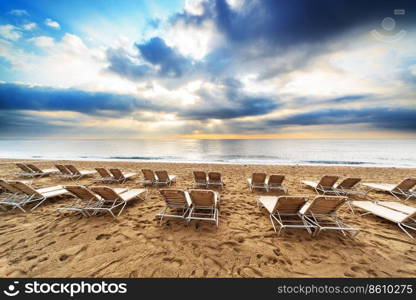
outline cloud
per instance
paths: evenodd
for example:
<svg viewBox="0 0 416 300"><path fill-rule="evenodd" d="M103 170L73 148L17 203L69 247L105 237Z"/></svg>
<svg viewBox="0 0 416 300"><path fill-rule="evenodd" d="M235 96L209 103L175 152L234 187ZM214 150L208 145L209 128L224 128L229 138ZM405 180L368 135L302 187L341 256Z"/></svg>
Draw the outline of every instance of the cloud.
<svg viewBox="0 0 416 300"><path fill-rule="evenodd" d="M18 40L21 36L21 34L19 31L18 27L15 26L10 24L6 24L8 25L0 25L0 36L4 37L6 39L14 41Z"/></svg>
<svg viewBox="0 0 416 300"><path fill-rule="evenodd" d="M37 24L33 22L32 23L28 23L22 26L23 29L29 31L35 29L37 26Z"/></svg>
<svg viewBox="0 0 416 300"><path fill-rule="evenodd" d="M47 18L44 23L48 26L56 29L60 29L60 24L57 22L49 18Z"/></svg>
<svg viewBox="0 0 416 300"><path fill-rule="evenodd" d="M10 10L8 13L12 15L19 16L29 16L29 14L26 10L22 9L12 9L14 10Z"/></svg>
<svg viewBox="0 0 416 300"><path fill-rule="evenodd" d="M46 36L37 36L39 37L35 37L28 40L29 41L33 43L37 46L41 48L46 48L53 47L54 45L54 39L50 37Z"/></svg>

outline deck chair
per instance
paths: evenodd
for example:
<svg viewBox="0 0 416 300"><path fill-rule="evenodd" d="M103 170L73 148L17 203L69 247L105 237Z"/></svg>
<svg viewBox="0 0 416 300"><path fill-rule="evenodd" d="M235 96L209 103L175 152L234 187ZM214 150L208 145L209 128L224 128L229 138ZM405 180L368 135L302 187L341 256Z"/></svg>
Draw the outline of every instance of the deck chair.
<svg viewBox="0 0 416 300"><path fill-rule="evenodd" d="M120 183L125 183L128 179L132 179L133 177L137 175L137 173L127 173L123 174L123 173L120 169L116 168L110 168L110 170L109 170L113 176L115 182Z"/></svg>
<svg viewBox="0 0 416 300"><path fill-rule="evenodd" d="M404 180L397 185L391 184L385 184L367 183L363 183L362 185L370 188L367 193L373 190L377 190L381 191L388 192L392 195L399 200L401 200L401 196L405 197L404 201L405 201L411 198L416 198L416 191L412 190L416 185L416 178L405 178Z"/></svg>
<svg viewBox="0 0 416 300"><path fill-rule="evenodd" d="M157 178L156 184L168 185L172 185L176 180L176 175L168 175L168 172L165 170L161 170L159 171L155 171L155 174Z"/></svg>
<svg viewBox="0 0 416 300"><path fill-rule="evenodd" d="M336 192L334 186L335 182L340 178L337 176L332 176L324 175L319 182L311 181L300 181L304 184L312 188L316 191L317 194L323 193L324 195L328 193L331 193L336 194Z"/></svg>
<svg viewBox="0 0 416 300"><path fill-rule="evenodd" d="M68 185L64 187L71 195L75 197L75 201L70 205L64 206L57 208L58 212L60 213L64 211L71 211L80 213L84 216L89 216L89 215L85 208L90 207L97 206L102 200L101 196L97 195L85 186L77 185ZM125 188L117 188L119 189L114 189L116 193L122 193L128 190Z"/></svg>
<svg viewBox="0 0 416 300"><path fill-rule="evenodd" d="M109 187L101 186L94 186L90 188L90 189L101 197L101 201L97 204L84 208L85 211L91 211L95 214L102 211L106 211L112 215L115 219L116 216L112 210L119 209L117 216L121 214L127 203L135 199L145 200L147 193L147 189L135 189L127 190L118 194L116 190Z"/></svg>
<svg viewBox="0 0 416 300"><path fill-rule="evenodd" d="M110 183L115 182L115 178L113 176L107 169L100 167L96 168L95 169L101 178L94 179L94 182Z"/></svg>
<svg viewBox="0 0 416 300"><path fill-rule="evenodd" d="M282 185L283 182L285 178L285 176L281 175L270 175L268 179L267 186L268 190L270 191L274 190L278 190L282 191L287 194L287 188Z"/></svg>
<svg viewBox="0 0 416 300"><path fill-rule="evenodd" d="M56 176L64 178L71 178L72 176L72 175L71 171L67 169L64 165L60 164L56 164L55 166L58 170L59 172L55 174Z"/></svg>
<svg viewBox="0 0 416 300"><path fill-rule="evenodd" d="M355 187L361 180L361 178L346 178L333 189L335 189L335 193L340 196L364 196L368 193L355 189Z"/></svg>
<svg viewBox="0 0 416 300"><path fill-rule="evenodd" d="M385 201L381 202L363 201L351 201L351 205L359 208L365 211L362 215L372 214L392 222L396 223L400 229L404 231L410 238L416 238L407 230L412 230L416 232L416 208L404 205L400 203L396 202L389 202Z"/></svg>
<svg viewBox="0 0 416 300"><path fill-rule="evenodd" d="M94 174L97 172L94 170L79 170L73 165L65 165L65 166L72 174L71 179L76 180L80 179L83 177L89 176Z"/></svg>
<svg viewBox="0 0 416 300"><path fill-rule="evenodd" d="M258 203L268 211L271 223L275 232L280 236L281 231L287 228L297 228L306 229L311 236L316 225L311 224L307 222L300 216L298 212L304 205L308 200L307 196L258 196L257 199ZM279 230L275 229L277 224L279 226Z"/></svg>
<svg viewBox="0 0 416 300"><path fill-rule="evenodd" d="M44 176L48 176L54 173L57 173L57 170L55 169L46 169L42 170L36 166L32 164L26 164L26 166L32 170L34 172L35 176L43 177Z"/></svg>
<svg viewBox="0 0 416 300"><path fill-rule="evenodd" d="M160 218L159 223L160 225L164 217L175 218L186 219L188 213L191 207L192 202L189 195L186 191L178 189L163 189L159 191L164 200L166 205L162 211L155 216Z"/></svg>
<svg viewBox="0 0 416 300"><path fill-rule="evenodd" d="M266 178L266 174L264 173L253 173L251 178L248 178L247 181L249 185L251 191L253 191L255 189L263 189L267 191L268 191L268 189L266 183L265 184Z"/></svg>
<svg viewBox="0 0 416 300"><path fill-rule="evenodd" d="M36 176L34 171L27 166L26 164L20 163L16 163L16 165L20 170L21 168L21 172L20 172L16 174L17 176L26 177L34 177Z"/></svg>
<svg viewBox="0 0 416 300"><path fill-rule="evenodd" d="M222 177L220 172L209 172L208 175L208 179L207 186L210 187L210 186L223 188L224 186L224 184L221 177Z"/></svg>
<svg viewBox="0 0 416 300"><path fill-rule="evenodd" d="M9 183L15 188L19 190L23 194L28 195L23 202L16 206L18 208L25 212L23 208L24 205L34 202L40 202L31 209L33 211L38 207L45 201L49 199L62 196L68 194L68 191L66 190L60 185L49 187L47 188L35 189L25 183L21 181L10 181Z"/></svg>
<svg viewBox="0 0 416 300"><path fill-rule="evenodd" d="M192 204L190 211L187 217L188 222L192 220L200 220L211 221L215 222L217 227L219 223L219 211L218 209L219 205L220 197L219 193L211 190L191 189L189 192L189 194Z"/></svg>
<svg viewBox="0 0 416 300"><path fill-rule="evenodd" d="M143 177L144 175L144 180L142 182L143 185L152 185L156 184L157 180L153 171L149 169L142 169Z"/></svg>
<svg viewBox="0 0 416 300"><path fill-rule="evenodd" d="M355 237L358 233L359 229L350 226L345 224L341 219L336 216L337 211L341 206L345 204L348 199L347 197L339 196L316 196L313 200L308 202L300 209L299 214L302 216L303 220L316 227L316 229L313 236L317 236L321 231L326 230L335 230L340 231L345 237L348 231L351 237Z"/></svg>
<svg viewBox="0 0 416 300"><path fill-rule="evenodd" d="M204 187L206 188L208 184L207 177L206 173L203 171L193 171L193 187Z"/></svg>
<svg viewBox="0 0 416 300"><path fill-rule="evenodd" d="M14 187L5 180L0 178L0 186L3 190L3 191L0 198L0 208L6 210L5 206L6 207L12 206L12 209L17 208L19 208L19 205L23 205L25 203L23 203L27 197L27 195L23 194L21 191ZM24 182L27 183L29 182Z"/></svg>

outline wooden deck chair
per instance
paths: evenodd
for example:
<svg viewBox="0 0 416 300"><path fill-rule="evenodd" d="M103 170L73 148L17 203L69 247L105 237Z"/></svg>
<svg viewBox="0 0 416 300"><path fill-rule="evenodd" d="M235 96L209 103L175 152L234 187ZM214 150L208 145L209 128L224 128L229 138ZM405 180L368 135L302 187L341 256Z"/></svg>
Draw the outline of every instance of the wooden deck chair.
<svg viewBox="0 0 416 300"><path fill-rule="evenodd" d="M207 184L209 188L210 186L214 187L218 187L222 188L224 187L224 183L222 180L222 176L220 172L209 172L208 175L208 180Z"/></svg>
<svg viewBox="0 0 416 300"><path fill-rule="evenodd" d="M192 220L200 220L211 221L215 222L217 227L219 223L219 211L218 209L219 205L220 197L219 193L211 190L191 189L189 192L189 194L192 204L190 211L187 217L188 222Z"/></svg>
<svg viewBox="0 0 416 300"><path fill-rule="evenodd" d="M191 207L192 203L189 195L186 191L178 189L163 189L159 191L165 202L165 206L161 212L156 215L156 217L160 218L159 223L160 225L162 221L165 217L171 218L175 218L186 219Z"/></svg>
<svg viewBox="0 0 416 300"><path fill-rule="evenodd" d="M25 212L23 206L33 202L40 202L31 209L33 211L38 207L45 201L49 199L63 196L69 193L60 185L44 188L39 189L35 189L25 183L21 181L11 181L8 183L28 196L23 203L19 204L20 205L16 207Z"/></svg>
<svg viewBox="0 0 416 300"><path fill-rule="evenodd" d="M22 171L16 174L17 176L26 177L34 177L36 176L35 172L31 169L25 164L21 163L16 163L16 166Z"/></svg>
<svg viewBox="0 0 416 300"><path fill-rule="evenodd" d="M249 185L251 191L253 191L255 189L263 189L267 191L268 191L268 189L265 180L266 182L266 174L264 173L253 173L251 178L248 178L247 181Z"/></svg>
<svg viewBox="0 0 416 300"><path fill-rule="evenodd" d="M355 201L351 201L351 205L355 207L359 208L365 211L362 215L372 214L379 217L387 220L397 224L399 228L405 232L410 238L415 238L408 230L412 230L416 233L416 208L404 205L400 203L396 202L389 202Z"/></svg>
<svg viewBox="0 0 416 300"><path fill-rule="evenodd" d="M387 184L365 183L361 184L370 188L367 193L374 190L382 191L390 193L392 195L399 200L401 200L400 196L401 198L403 195L405 201L411 198L416 198L416 191L412 190L416 185L416 178L406 178L398 184L397 185L391 184Z"/></svg>
<svg viewBox="0 0 416 300"><path fill-rule="evenodd" d="M45 169L43 170L39 168L33 164L26 164L28 168L29 168L36 174L35 176L43 177L44 176L48 176L52 174L57 173L57 170L55 169Z"/></svg>
<svg viewBox="0 0 416 300"><path fill-rule="evenodd" d="M155 174L157 178L156 184L168 185L172 185L176 180L176 175L169 175L167 171L165 170L158 170L160 171L155 171Z"/></svg>
<svg viewBox="0 0 416 300"><path fill-rule="evenodd" d="M193 187L202 187L206 188L208 184L206 172L202 171L193 171Z"/></svg>
<svg viewBox="0 0 416 300"><path fill-rule="evenodd" d="M269 216L274 230L277 234L279 236L282 230L284 230L287 228L295 228L306 229L311 236L315 227L315 226L307 222L299 215L299 211L308 200L308 196L260 196L256 198L261 207L263 207L269 212ZM276 229L276 225L279 226L279 230Z"/></svg>
<svg viewBox="0 0 416 300"><path fill-rule="evenodd" d="M341 231L345 237L347 231L351 237L355 237L359 233L359 229L346 225L341 219L336 216L336 212L341 206L345 204L348 199L347 197L339 196L316 196L313 200L308 202L301 208L299 212L303 219L310 224L315 226L316 228L314 235L315 236L319 235L320 232L324 230L334 230Z"/></svg>
<svg viewBox="0 0 416 300"><path fill-rule="evenodd" d="M323 193L324 195L328 193L336 194L335 190L334 185L339 178L338 176L332 176L324 175L319 182L311 181L300 181L304 184L312 188L316 191L317 194Z"/></svg>
<svg viewBox="0 0 416 300"><path fill-rule="evenodd" d="M113 176L106 168L99 167L95 168L95 169L99 175L101 177L93 180L95 181L93 182L111 183L115 182L115 178Z"/></svg>
<svg viewBox="0 0 416 300"><path fill-rule="evenodd" d="M60 164L56 164L55 167L58 169L59 173L55 174L56 176L64 178L71 178L72 176L72 175L71 171L67 169L64 165Z"/></svg>
<svg viewBox="0 0 416 300"><path fill-rule="evenodd" d="M140 171L142 171L144 178L144 180L142 182L143 185L152 185L156 184L157 180L153 171L149 169L143 169Z"/></svg>
<svg viewBox="0 0 416 300"><path fill-rule="evenodd" d="M284 181L285 177L284 175L270 175L268 179L267 186L269 191L276 190L284 192L286 195L288 191L288 189L282 185L283 181Z"/></svg>
<svg viewBox="0 0 416 300"><path fill-rule="evenodd" d="M361 180L361 178L346 178L340 183L336 186L335 187L336 194L340 196L365 196L367 193L363 191L355 189L355 187Z"/></svg>
<svg viewBox="0 0 416 300"><path fill-rule="evenodd" d="M133 200L138 199L145 200L147 193L147 189L135 189L127 190L118 194L116 190L109 187L101 186L94 186L90 188L90 189L97 194L103 198L98 205L88 206L84 210L93 212L93 214L105 211L111 214L115 218L116 216L113 211L114 210L119 209L117 216L121 214L127 203Z"/></svg>
<svg viewBox="0 0 416 300"><path fill-rule="evenodd" d="M3 191L0 198L0 208L6 210L6 207L12 207L12 209L19 208L20 205L23 205L27 197L27 195L22 193L21 191L10 184L4 179L0 179L0 186L3 190ZM24 183L28 184L28 181Z"/></svg>
<svg viewBox="0 0 416 300"><path fill-rule="evenodd" d="M83 177L90 176L96 173L96 171L94 170L79 170L73 165L65 165L66 168L72 173L72 177L70 177L71 179L76 180L80 179Z"/></svg>
<svg viewBox="0 0 416 300"><path fill-rule="evenodd" d="M126 173L124 174L120 169L116 168L110 168L110 170L109 170L113 176L114 180L119 183L124 183L129 179L131 179L137 175L137 173Z"/></svg>

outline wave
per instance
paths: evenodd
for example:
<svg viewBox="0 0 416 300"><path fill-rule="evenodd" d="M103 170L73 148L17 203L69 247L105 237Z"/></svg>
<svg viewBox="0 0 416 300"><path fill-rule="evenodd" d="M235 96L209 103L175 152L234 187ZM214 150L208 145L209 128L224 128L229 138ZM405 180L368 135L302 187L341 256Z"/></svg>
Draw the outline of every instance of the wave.
<svg viewBox="0 0 416 300"><path fill-rule="evenodd" d="M339 161L321 160L309 160L305 161L300 161L304 163L315 164L320 164L337 165L373 165L376 163L369 162L351 161Z"/></svg>

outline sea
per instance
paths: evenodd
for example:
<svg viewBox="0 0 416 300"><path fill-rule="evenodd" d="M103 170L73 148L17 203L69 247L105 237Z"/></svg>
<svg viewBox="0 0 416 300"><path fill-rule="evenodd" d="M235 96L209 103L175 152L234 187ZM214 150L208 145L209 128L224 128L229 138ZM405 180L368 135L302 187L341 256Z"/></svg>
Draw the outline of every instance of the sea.
<svg viewBox="0 0 416 300"><path fill-rule="evenodd" d="M148 161L161 162L184 162L207 163L288 165L336 165L359 166L416 168L416 139L223 139L81 139L0 139L0 158L52 160Z"/></svg>

